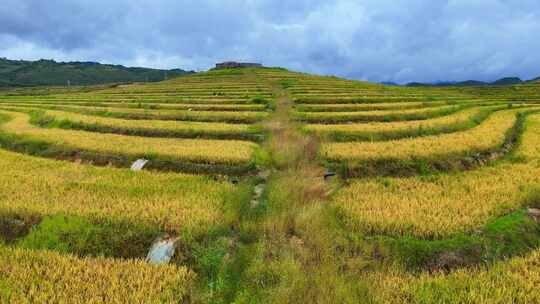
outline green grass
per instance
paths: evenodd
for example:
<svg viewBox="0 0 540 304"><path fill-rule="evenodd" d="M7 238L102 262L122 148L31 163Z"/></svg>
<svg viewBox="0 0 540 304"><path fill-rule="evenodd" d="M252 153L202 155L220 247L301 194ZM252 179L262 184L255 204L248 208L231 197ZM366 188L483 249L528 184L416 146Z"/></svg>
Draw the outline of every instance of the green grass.
<svg viewBox="0 0 540 304"><path fill-rule="evenodd" d="M477 233L457 235L449 239L441 240L423 240L405 237L398 238L380 237L379 241L385 246L390 247L388 255L402 263L409 269L416 270L449 271L456 268L480 264L488 264L503 259L528 253L531 249L540 247L540 226L527 215L525 211L521 210L495 220L490 223Z"/></svg>
<svg viewBox="0 0 540 304"><path fill-rule="evenodd" d="M53 250L58 252L75 254L81 256L100 256L130 258L140 258L144 257L153 241L161 233L158 229L146 227L115 223L93 223L81 217L58 215L51 217L45 217L38 225L33 227L29 233L23 238L17 241L15 245L24 248L38 250Z"/></svg>

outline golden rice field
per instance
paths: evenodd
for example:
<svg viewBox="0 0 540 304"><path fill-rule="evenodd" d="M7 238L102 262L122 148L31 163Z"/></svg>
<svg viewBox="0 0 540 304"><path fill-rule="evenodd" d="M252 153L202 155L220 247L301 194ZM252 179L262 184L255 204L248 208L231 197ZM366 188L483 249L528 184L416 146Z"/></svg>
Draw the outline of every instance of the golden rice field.
<svg viewBox="0 0 540 304"><path fill-rule="evenodd" d="M99 258L86 258L82 259L67 255L62 255L52 252L34 252L30 250L7 248L0 245L0 269L2 273L0 299L4 303L141 303L181 302L189 298L190 294L189 288L193 283L195 275L184 267L179 267L171 265L156 267L137 260L127 261Z"/></svg>
<svg viewBox="0 0 540 304"><path fill-rule="evenodd" d="M431 117L459 111L460 107L455 105L443 105L445 106L423 108L419 109L410 109L397 111L395 110L381 110L365 111L343 112L300 112L297 114L300 119L307 122L339 122L346 121L344 122L365 121L382 121L391 119L392 120L406 120L421 119L424 117Z"/></svg>
<svg viewBox="0 0 540 304"><path fill-rule="evenodd" d="M95 107L52 105L32 105L32 107L37 108L56 110L60 110L77 113L99 115L109 117L140 119L171 120L196 121L207 122L222 122L245 123L252 123L257 122L267 116L267 112L241 111L203 111L161 110L135 109L129 108Z"/></svg>
<svg viewBox="0 0 540 304"><path fill-rule="evenodd" d="M102 168L65 162L54 161L2 151L0 160L2 196L0 206L1 214L15 214L25 217L35 215L44 216L63 214L83 217L98 221L114 221L136 223L161 227L168 230L195 229L207 229L210 224L222 221L221 207L226 194L235 191L230 184L225 182L217 182L205 177L167 173L135 172L111 168Z"/></svg>
<svg viewBox="0 0 540 304"><path fill-rule="evenodd" d="M505 142L506 134L515 124L517 119L517 114L527 110L523 109L515 110L500 111L493 114L488 119L478 126L470 130L434 136L430 136L381 142L351 143L333 143L323 144L321 152L325 158L334 161L346 160L363 161L382 159L412 160L417 159L436 158L455 155L466 155L485 151L494 150L501 146Z"/></svg>
<svg viewBox="0 0 540 304"><path fill-rule="evenodd" d="M266 110L266 106L257 104L189 104L167 103L157 103L113 102L89 102L81 101L77 102L73 101L65 101L59 100L54 102L47 100L31 100L33 101L1 102L0 105L13 106L31 106L36 105L41 106L46 105L69 106L109 107L118 108L153 109L151 110L161 109L170 110L207 111L262 111Z"/></svg>
<svg viewBox="0 0 540 304"><path fill-rule="evenodd" d="M439 176L431 178L415 177L378 179L374 178L355 180L335 197L336 206L345 214L352 229L364 229L377 233L396 235L407 235L422 238L444 238L460 232L471 232L484 226L490 221L526 205L530 197L540 189L540 154L538 148L521 148L515 153L526 158L527 162L515 164L505 163L492 167L487 167L472 171ZM526 147L537 147L540 142L540 115L530 116L529 127L523 139Z"/></svg>
<svg viewBox="0 0 540 304"><path fill-rule="evenodd" d="M197 162L215 164L235 165L248 163L251 159L253 152L257 145L253 143L240 141L227 141L182 139L150 138L133 136L129 137L113 134L96 134L92 132L55 129L47 129L36 127L29 123L29 115L23 113L2 111L1 113L12 119L0 127L3 132L23 137L32 140L45 142L60 146L66 146L76 150L87 151L110 155L124 155L134 158L143 158L153 157L176 161Z"/></svg>
<svg viewBox="0 0 540 304"><path fill-rule="evenodd" d="M420 276L392 273L379 277L373 278L374 284L378 285L376 301L382 303L517 303L540 303L540 295L537 290L540 279L538 268L540 261L540 250L536 249L529 256L516 258L493 265L489 268L485 267L470 269L460 269L448 275L432 275L425 273Z"/></svg>
<svg viewBox="0 0 540 304"><path fill-rule="evenodd" d="M292 72L278 68L213 70L151 84L136 83L83 88L21 88L0 94L0 303L539 303L540 248L540 83L486 87L400 87ZM153 244L162 239L175 241L174 255L166 264L156 265L145 259ZM130 170L131 163L141 157L150 161L141 171Z"/></svg>
<svg viewBox="0 0 540 304"><path fill-rule="evenodd" d="M27 112L34 110L41 111L39 113L45 121L52 119L57 122L67 124L72 126L79 125L84 128L105 132L127 134L146 134L150 135L154 134L161 135L161 137L179 137L193 135L193 137L202 137L207 136L240 138L259 133L258 128L245 124L213 123L207 123L187 121L136 120L121 119L79 114L70 112L51 110L43 110L24 107L5 107L6 110L23 111Z"/></svg>
<svg viewBox="0 0 540 304"><path fill-rule="evenodd" d="M375 140L381 138L396 136L411 134L425 132L432 130L453 130L453 126L467 125L483 113L498 109L500 109L500 106L492 107L476 107L459 111L453 114L435 118L423 120L404 121L382 122L353 123L345 124L308 124L304 126L304 130L317 133L322 136L341 136L371 140Z"/></svg>

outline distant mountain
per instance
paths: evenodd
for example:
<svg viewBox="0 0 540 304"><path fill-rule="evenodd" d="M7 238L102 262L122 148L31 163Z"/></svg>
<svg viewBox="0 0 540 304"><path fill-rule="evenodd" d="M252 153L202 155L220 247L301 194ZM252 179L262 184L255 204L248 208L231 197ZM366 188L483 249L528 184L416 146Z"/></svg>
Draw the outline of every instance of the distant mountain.
<svg viewBox="0 0 540 304"><path fill-rule="evenodd" d="M72 85L93 85L111 83L140 82L154 82L193 73L192 71L186 71L179 69L165 70L133 67L134 68L117 65L102 64L94 62L57 62L53 60L23 61L25 60L11 60L0 57L0 87L13 86L33 86L44 85L65 86L68 82Z"/></svg>
<svg viewBox="0 0 540 304"><path fill-rule="evenodd" d="M457 82L453 85L460 86L480 86L487 85L490 83L480 81L472 80L469 80L461 82Z"/></svg>
<svg viewBox="0 0 540 304"><path fill-rule="evenodd" d="M391 86L398 86L400 85L394 82L381 82L381 84Z"/></svg>
<svg viewBox="0 0 540 304"><path fill-rule="evenodd" d="M499 79L493 82L486 82L473 80L469 80L460 82L449 82L451 81L443 82L428 83L412 82L405 85L411 87L433 86L437 87L438 86L486 86L490 85L494 86L507 85L511 85L520 84L526 82L521 79L517 77L507 77ZM534 79L531 81L540 80L540 76L539 78Z"/></svg>
<svg viewBox="0 0 540 304"><path fill-rule="evenodd" d="M520 78L516 77L508 77L497 80L491 84L493 85L508 85L519 84L523 82Z"/></svg>
<svg viewBox="0 0 540 304"><path fill-rule="evenodd" d="M412 82L408 83L404 86L413 87L419 87L434 86L433 84L417 82Z"/></svg>

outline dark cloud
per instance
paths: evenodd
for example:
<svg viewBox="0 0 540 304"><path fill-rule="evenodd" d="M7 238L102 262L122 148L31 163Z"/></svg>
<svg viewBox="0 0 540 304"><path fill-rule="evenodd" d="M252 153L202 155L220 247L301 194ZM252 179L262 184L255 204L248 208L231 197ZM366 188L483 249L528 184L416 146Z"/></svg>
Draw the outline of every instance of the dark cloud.
<svg viewBox="0 0 540 304"><path fill-rule="evenodd" d="M285 1L253 0L190 0L182 1L164 0L144 1L138 0L94 1L52 0L3 0L0 6L0 56L25 59L52 58L63 60L87 60L157 67L179 67L198 70L207 69L217 61L230 59L260 61L268 65L282 66L297 70L377 81L420 81L476 79L491 80L504 76L517 76L528 78L540 76L540 41L537 37L540 30L540 2L528 0L454 0L440 1L418 0L401 1L387 0L339 0L333 1L311 0Z"/></svg>

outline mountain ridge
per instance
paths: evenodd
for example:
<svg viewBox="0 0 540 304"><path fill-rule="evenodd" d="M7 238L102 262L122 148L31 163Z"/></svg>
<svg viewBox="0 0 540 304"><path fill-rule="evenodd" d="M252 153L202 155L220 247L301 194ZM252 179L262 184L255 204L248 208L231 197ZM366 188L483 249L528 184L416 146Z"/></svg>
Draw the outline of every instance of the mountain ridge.
<svg viewBox="0 0 540 304"><path fill-rule="evenodd" d="M456 86L496 86L513 85L531 82L534 82L540 80L540 77L530 80L523 80L518 77L504 77L499 79L492 82L488 82L475 80L469 80L457 82L455 81L440 81L431 83L415 82L409 82L403 86L412 87L429 86L433 87ZM384 82L381 84L385 84L388 82Z"/></svg>
<svg viewBox="0 0 540 304"><path fill-rule="evenodd" d="M0 58L0 87L48 86L87 85L94 85L114 83L139 82L154 82L177 77L194 73L193 71L187 71L180 69L171 69L167 70L137 67L126 67L121 65L103 64L96 62L82 62L78 61L68 62L58 62L54 60L42 59L34 61L22 60L12 60L5 58Z"/></svg>

